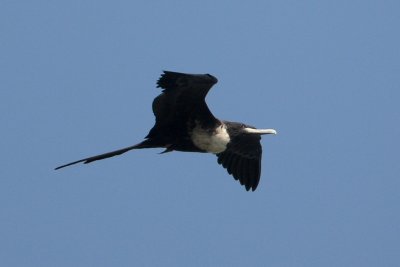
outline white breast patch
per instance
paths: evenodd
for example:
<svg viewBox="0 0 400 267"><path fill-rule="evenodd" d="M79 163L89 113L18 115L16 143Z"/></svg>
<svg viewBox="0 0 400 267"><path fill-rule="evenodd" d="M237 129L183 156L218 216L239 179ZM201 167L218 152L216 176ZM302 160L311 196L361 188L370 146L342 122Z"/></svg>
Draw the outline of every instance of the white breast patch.
<svg viewBox="0 0 400 267"><path fill-rule="evenodd" d="M191 136L193 143L199 148L208 152L216 154L222 152L226 149L226 145L229 143L230 139L228 132L227 134L226 125L222 124L213 132L207 131L197 124L197 126L192 130Z"/></svg>

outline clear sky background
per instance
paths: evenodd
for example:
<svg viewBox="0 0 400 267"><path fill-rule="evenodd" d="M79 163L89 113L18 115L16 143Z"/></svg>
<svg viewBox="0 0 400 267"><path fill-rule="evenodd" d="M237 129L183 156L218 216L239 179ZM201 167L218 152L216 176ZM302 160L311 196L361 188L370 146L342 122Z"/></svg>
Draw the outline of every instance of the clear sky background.
<svg viewBox="0 0 400 267"><path fill-rule="evenodd" d="M400 1L393 1L141 1L20 1L2 0L0 4L0 115L1 120L0 217L0 266L213 266L400 266L400 165L399 161L400 137ZM133 151L122 156L87 165L78 165L57 171L52 170L58 165L136 143L142 140L154 123L150 102L161 92L154 86L162 70L214 74L219 80L206 98L214 115L222 119L244 122L262 128L275 128L279 135L263 137L263 173L257 192L248 192L219 165L214 155L176 152L160 155L161 149Z"/></svg>

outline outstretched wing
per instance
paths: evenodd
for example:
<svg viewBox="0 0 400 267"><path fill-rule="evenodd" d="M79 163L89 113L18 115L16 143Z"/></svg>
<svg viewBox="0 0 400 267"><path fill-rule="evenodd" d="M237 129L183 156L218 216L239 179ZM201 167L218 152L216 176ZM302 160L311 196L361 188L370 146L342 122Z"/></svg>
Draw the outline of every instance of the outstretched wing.
<svg viewBox="0 0 400 267"><path fill-rule="evenodd" d="M149 133L147 138L158 137L158 133L170 133L171 136L178 136L183 132L187 132L187 123L191 123L195 120L199 122L203 125L214 125L218 121L213 115L206 104L205 99L208 92L215 83L217 83L217 79L211 75L207 74L190 74L167 71L165 70L157 82L157 87L162 88L163 92L154 99L152 107L156 119L156 123Z"/></svg>
<svg viewBox="0 0 400 267"><path fill-rule="evenodd" d="M259 135L245 134L241 134L236 136L228 143L227 148L224 152L217 154L219 164L226 168L229 174L230 174L243 185L245 186L247 191L251 189L254 191L257 187L260 179L261 171L262 148L260 142L261 137Z"/></svg>

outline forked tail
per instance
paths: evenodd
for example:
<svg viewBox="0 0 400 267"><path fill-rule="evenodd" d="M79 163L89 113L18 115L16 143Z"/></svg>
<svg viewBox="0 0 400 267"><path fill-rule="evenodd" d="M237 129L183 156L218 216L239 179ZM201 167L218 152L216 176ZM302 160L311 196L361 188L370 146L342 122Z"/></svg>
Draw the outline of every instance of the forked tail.
<svg viewBox="0 0 400 267"><path fill-rule="evenodd" d="M86 158L66 164L55 168L55 170L56 170L82 162L85 164L91 163L91 162L108 158L115 156L120 155L134 149L151 148L159 147L160 146L154 144L151 139L148 139L138 144L124 148L110 152Z"/></svg>

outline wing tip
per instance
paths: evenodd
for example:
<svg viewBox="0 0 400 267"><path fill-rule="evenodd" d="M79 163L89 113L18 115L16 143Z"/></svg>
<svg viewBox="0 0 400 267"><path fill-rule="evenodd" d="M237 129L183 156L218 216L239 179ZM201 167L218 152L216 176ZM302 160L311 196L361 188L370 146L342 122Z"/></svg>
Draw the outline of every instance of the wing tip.
<svg viewBox="0 0 400 267"><path fill-rule="evenodd" d="M179 85L184 86L188 84L186 83L190 83L189 79L180 79L185 77L187 78L191 77L193 79L198 83L199 82L202 84L207 84L208 86L216 84L218 82L217 78L209 74L193 74L170 71L164 70L163 71L160 77L157 81L157 88L169 89Z"/></svg>
<svg viewBox="0 0 400 267"><path fill-rule="evenodd" d="M239 164L238 158L234 156L230 153L223 153L225 152L217 154L218 159L217 160L218 164L222 165L222 167L226 169L229 174L243 186L244 186L246 191L254 192L257 188L259 184L260 180L261 168L260 161L256 161L252 160L246 164Z"/></svg>
<svg viewBox="0 0 400 267"><path fill-rule="evenodd" d="M163 72L160 77L157 81L157 88L161 88L165 89L173 87L176 83L177 78L183 74L175 72L163 70Z"/></svg>

